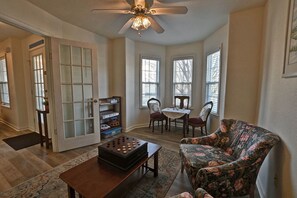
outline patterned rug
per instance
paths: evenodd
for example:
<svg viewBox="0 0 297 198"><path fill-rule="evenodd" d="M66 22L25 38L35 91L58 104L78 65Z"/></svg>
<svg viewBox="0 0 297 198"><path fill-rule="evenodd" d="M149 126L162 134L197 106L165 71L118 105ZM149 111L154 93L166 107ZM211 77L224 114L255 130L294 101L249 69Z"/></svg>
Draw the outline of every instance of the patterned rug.
<svg viewBox="0 0 297 198"><path fill-rule="evenodd" d="M60 197L62 198L67 197L67 185L58 177L61 173L93 157L97 155L97 149L87 152L78 157L58 166L47 172L41 174L21 184L20 184L5 192L0 192L0 198L28 198L37 197L56 198ZM178 153L169 150L163 147L159 152L159 173L158 177L154 177L152 172L150 171L144 176L141 179L135 187L131 189L127 196L127 197L132 198L136 197L140 198L151 197L165 197L165 196L177 175L177 174L180 169L180 158ZM149 165L153 167L153 159L149 159Z"/></svg>

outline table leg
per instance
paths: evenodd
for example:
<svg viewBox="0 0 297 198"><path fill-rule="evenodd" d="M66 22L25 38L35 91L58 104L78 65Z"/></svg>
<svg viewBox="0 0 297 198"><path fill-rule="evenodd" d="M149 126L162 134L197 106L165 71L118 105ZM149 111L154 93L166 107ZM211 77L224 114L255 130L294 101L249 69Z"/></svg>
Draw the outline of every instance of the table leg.
<svg viewBox="0 0 297 198"><path fill-rule="evenodd" d="M188 122L189 114L185 114L183 117L183 136L185 139L185 131L188 130Z"/></svg>
<svg viewBox="0 0 297 198"><path fill-rule="evenodd" d="M185 139L185 135L186 121L186 115L187 115L186 113L183 117L183 136Z"/></svg>
<svg viewBox="0 0 297 198"><path fill-rule="evenodd" d="M37 111L38 118L38 122L40 137L40 143L42 147L43 145L44 140L43 137L42 128L41 117L41 113Z"/></svg>
<svg viewBox="0 0 297 198"><path fill-rule="evenodd" d="M154 177L157 177L158 175L158 151L157 151L154 156Z"/></svg>
<svg viewBox="0 0 297 198"><path fill-rule="evenodd" d="M67 184L68 192L68 198L75 198L75 190L71 187L68 185Z"/></svg>

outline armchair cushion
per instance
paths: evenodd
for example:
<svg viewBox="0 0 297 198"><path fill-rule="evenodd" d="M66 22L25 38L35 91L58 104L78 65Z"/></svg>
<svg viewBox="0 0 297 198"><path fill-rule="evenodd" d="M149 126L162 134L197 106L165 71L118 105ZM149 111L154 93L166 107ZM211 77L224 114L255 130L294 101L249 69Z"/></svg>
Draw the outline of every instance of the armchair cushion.
<svg viewBox="0 0 297 198"><path fill-rule="evenodd" d="M213 167L225 164L230 162L235 161L234 157L220 148L207 145L182 144L180 146L180 152L183 153L184 160L183 161L185 168L191 182L195 186L199 186L200 184L196 184L197 180L198 181L196 177L199 170L206 167Z"/></svg>
<svg viewBox="0 0 297 198"><path fill-rule="evenodd" d="M229 120L222 120L220 128L215 132L207 136L194 138L185 138L181 140L180 153L182 160L182 170L185 168L190 181L194 189L203 188L213 196L218 197L243 196L252 193L255 185L258 172L266 156L272 147L280 140L278 136L260 127L249 124L243 121L229 119Z"/></svg>

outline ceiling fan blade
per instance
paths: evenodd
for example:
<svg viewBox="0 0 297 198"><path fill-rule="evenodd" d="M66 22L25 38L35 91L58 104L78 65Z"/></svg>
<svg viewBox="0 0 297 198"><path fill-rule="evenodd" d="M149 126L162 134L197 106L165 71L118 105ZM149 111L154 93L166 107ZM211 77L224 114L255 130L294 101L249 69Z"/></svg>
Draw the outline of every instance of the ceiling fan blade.
<svg viewBox="0 0 297 198"><path fill-rule="evenodd" d="M152 29L153 29L158 33L163 33L164 31L164 30L160 25L153 17L149 16L147 16L147 17L151 23L151 25Z"/></svg>
<svg viewBox="0 0 297 198"><path fill-rule="evenodd" d="M133 22L135 19L135 17L133 17L129 19L120 30L118 33L120 34L124 34L131 26Z"/></svg>
<svg viewBox="0 0 297 198"><path fill-rule="evenodd" d="M175 14L186 14L188 11L187 7L183 6L176 6L172 7L169 7L165 8L167 7L161 8L153 8L150 10L152 15L158 15Z"/></svg>
<svg viewBox="0 0 297 198"><path fill-rule="evenodd" d="M120 9L92 9L91 12L94 13L109 13L124 14L129 14L130 10Z"/></svg>

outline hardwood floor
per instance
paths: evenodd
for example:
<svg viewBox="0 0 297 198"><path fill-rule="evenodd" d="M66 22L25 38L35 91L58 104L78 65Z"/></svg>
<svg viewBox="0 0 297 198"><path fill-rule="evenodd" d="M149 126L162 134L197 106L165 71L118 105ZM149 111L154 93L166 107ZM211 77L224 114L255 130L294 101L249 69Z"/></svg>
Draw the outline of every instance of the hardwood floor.
<svg viewBox="0 0 297 198"><path fill-rule="evenodd" d="M25 181L51 169L76 157L90 150L97 148L97 144L60 153L55 153L50 150L40 146L40 144L36 145L16 151L4 142L2 140L5 138L11 137L31 132L29 131L24 131L18 132L5 125L0 123L0 187L0 191L5 191ZM173 129L169 132L164 130L162 135L159 128L155 126L155 131L153 134L149 128L144 128L133 130L127 134L159 144L171 150L178 152L179 146L179 142L182 137L182 131L179 129L175 130ZM174 195L184 191L191 191L191 186L185 173L180 175L180 171L166 196L165 197Z"/></svg>

